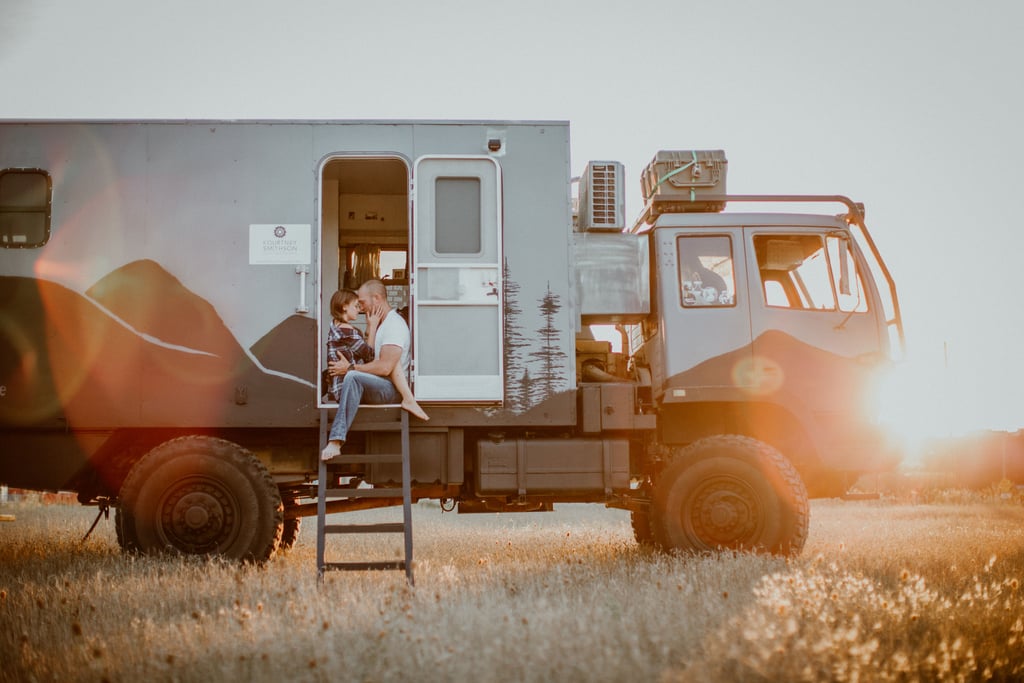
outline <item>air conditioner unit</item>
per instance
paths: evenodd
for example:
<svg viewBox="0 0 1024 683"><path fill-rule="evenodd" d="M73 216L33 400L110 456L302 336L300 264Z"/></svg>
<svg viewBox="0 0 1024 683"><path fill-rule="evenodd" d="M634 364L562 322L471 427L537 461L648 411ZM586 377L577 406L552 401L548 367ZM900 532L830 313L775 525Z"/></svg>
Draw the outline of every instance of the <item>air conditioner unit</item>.
<svg viewBox="0 0 1024 683"><path fill-rule="evenodd" d="M590 161L587 165L580 179L579 190L579 217L578 222L580 231L622 231L625 227L624 176L624 166L620 162L608 161Z"/></svg>

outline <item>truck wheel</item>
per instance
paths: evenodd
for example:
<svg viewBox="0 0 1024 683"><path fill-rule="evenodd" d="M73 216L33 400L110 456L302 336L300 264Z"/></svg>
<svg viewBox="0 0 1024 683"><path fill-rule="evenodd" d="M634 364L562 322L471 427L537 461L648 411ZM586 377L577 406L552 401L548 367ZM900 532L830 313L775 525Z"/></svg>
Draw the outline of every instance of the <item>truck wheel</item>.
<svg viewBox="0 0 1024 683"><path fill-rule="evenodd" d="M190 555L218 555L229 559L260 562L268 560L277 549L284 521L280 493L263 464L241 446L222 439L203 436L186 436L168 441L150 451L134 466L122 486L117 518L118 538L123 548L149 553L167 551Z"/></svg>
<svg viewBox="0 0 1024 683"><path fill-rule="evenodd" d="M652 518L654 539L666 549L703 551L716 549L753 550L783 555L796 554L802 550L807 537L809 522L809 507L806 489L797 471L778 450L762 442L744 436L726 435L702 439L681 450L660 475L654 485Z"/></svg>
<svg viewBox="0 0 1024 683"><path fill-rule="evenodd" d="M286 518L283 522L281 538L279 546L279 551L288 551L293 547L299 535L301 526L301 518L296 517L290 519ZM288 500L286 507L294 506L298 504L298 500Z"/></svg>
<svg viewBox="0 0 1024 683"><path fill-rule="evenodd" d="M630 519L634 537L638 544L642 546L651 546L655 544L650 517L650 512L646 510L642 511L634 510L630 512Z"/></svg>
<svg viewBox="0 0 1024 683"><path fill-rule="evenodd" d="M301 522L302 521L298 518L284 520L281 539L279 550L283 551L287 551L291 550L297 540L300 532Z"/></svg>
<svg viewBox="0 0 1024 683"><path fill-rule="evenodd" d="M140 550L137 539L135 538L130 517L122 507L115 508L115 531L118 544L121 549L128 552L136 552Z"/></svg>

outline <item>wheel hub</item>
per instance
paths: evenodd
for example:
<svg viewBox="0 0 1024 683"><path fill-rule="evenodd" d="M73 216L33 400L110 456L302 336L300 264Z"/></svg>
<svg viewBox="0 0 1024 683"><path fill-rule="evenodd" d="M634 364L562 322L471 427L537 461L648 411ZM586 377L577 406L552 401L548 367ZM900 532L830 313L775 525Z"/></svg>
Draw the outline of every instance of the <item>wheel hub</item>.
<svg viewBox="0 0 1024 683"><path fill-rule="evenodd" d="M735 547L751 543L756 537L760 514L760 509L756 496L739 483L731 481L717 481L707 485L696 495L690 508L689 521L694 534L706 545L713 548L718 546Z"/></svg>
<svg viewBox="0 0 1024 683"><path fill-rule="evenodd" d="M706 516L709 524L717 528L731 528L736 524L740 517L741 511L737 509L737 501L733 499L721 499L712 501L709 505ZM722 496L716 496L722 498Z"/></svg>
<svg viewBox="0 0 1024 683"><path fill-rule="evenodd" d="M208 510L202 501L197 501L189 507L188 507L184 514L184 523L192 530L201 528L207 524L211 517L210 510ZM183 499L182 504L187 506L190 502ZM186 499L193 497L187 495Z"/></svg>
<svg viewBox="0 0 1024 683"><path fill-rule="evenodd" d="M230 498L223 489L209 482L192 482L181 485L168 493L161 508L164 535L168 543L178 549L190 553L207 553L216 551L223 545L234 526L235 512Z"/></svg>

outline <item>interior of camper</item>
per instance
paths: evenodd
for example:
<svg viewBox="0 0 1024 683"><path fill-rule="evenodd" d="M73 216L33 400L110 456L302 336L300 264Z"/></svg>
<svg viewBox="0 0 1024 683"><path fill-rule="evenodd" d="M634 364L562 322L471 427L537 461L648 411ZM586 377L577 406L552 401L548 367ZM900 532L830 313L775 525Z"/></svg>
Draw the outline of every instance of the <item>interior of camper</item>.
<svg viewBox="0 0 1024 683"><path fill-rule="evenodd" d="M328 161L322 172L322 251L323 314L329 315L328 305L331 293L341 287L355 288L368 279L379 278L387 284L392 305L400 310L408 304L409 192L409 171L405 161L399 158L342 157Z"/></svg>
<svg viewBox="0 0 1024 683"><path fill-rule="evenodd" d="M343 155L326 161L322 171L320 338L322 354L330 321L330 296L340 287L356 288L370 278L380 278L386 285L390 304L406 318L412 331L413 387L417 397L435 401L496 403L502 401L501 230L500 170L494 159L475 157L420 157L413 170L403 157ZM416 176L415 218L411 217L410 186ZM410 296L411 268L415 268L416 296Z"/></svg>

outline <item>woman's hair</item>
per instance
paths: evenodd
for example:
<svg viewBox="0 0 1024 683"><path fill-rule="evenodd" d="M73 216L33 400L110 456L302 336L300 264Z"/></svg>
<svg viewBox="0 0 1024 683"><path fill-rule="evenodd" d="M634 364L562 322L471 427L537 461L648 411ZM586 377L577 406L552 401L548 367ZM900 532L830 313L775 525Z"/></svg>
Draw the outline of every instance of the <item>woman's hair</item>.
<svg viewBox="0 0 1024 683"><path fill-rule="evenodd" d="M359 299L356 292L350 289L340 289L333 294L330 303L330 310L332 318L338 320L342 320L343 312L343 308L348 305L351 301Z"/></svg>

